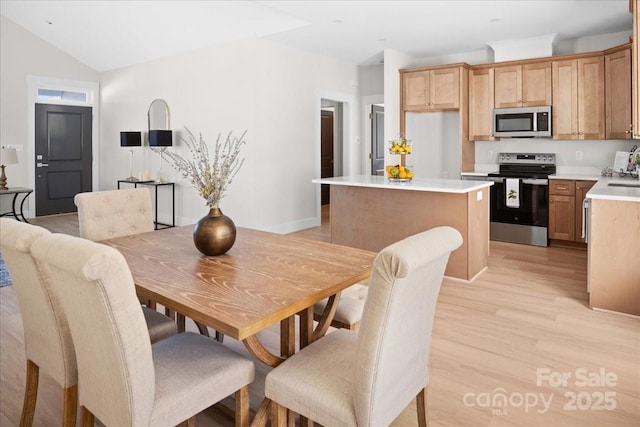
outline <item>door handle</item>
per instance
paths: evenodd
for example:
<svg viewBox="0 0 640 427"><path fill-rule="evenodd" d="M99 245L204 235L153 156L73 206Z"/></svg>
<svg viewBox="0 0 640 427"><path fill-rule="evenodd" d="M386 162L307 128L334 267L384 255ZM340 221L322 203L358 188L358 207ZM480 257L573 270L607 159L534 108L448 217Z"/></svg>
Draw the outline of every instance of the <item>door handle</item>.
<svg viewBox="0 0 640 427"><path fill-rule="evenodd" d="M48 167L49 165L48 163L44 163L38 162L36 165L36 167L40 168L43 167Z"/></svg>

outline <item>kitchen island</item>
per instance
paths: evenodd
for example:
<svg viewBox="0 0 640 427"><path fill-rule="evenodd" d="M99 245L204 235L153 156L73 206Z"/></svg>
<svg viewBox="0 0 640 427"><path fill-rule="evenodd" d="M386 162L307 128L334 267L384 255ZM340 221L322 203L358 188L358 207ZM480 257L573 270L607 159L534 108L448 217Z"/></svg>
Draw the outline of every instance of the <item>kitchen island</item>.
<svg viewBox="0 0 640 427"><path fill-rule="evenodd" d="M470 281L486 269L489 249L489 187L494 183L485 181L426 179L414 179L407 182L391 182L383 176L347 176L312 180L314 183L330 185L330 208L331 242L376 252L393 243L409 236L434 227L446 225L456 228L463 236L463 245L451 254L445 273L449 277Z"/></svg>
<svg viewBox="0 0 640 427"><path fill-rule="evenodd" d="M613 177L615 178L601 178L598 182L586 195L589 200L588 281L591 308L640 316L640 184L637 179Z"/></svg>

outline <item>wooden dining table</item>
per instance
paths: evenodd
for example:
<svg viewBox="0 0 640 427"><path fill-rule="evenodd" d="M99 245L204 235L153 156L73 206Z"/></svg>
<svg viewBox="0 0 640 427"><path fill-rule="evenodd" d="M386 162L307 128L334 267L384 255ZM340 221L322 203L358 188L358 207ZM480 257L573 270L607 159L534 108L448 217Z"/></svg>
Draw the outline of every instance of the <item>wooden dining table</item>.
<svg viewBox="0 0 640 427"><path fill-rule="evenodd" d="M218 332L241 341L256 358L271 366L276 366L295 351L295 316L300 315L299 339L301 348L325 334L333 317L342 290L356 283L368 281L375 253L369 251L293 236L238 227L235 244L227 253L217 256L204 256L195 247L192 236L193 226L183 226L122 237L103 241L123 254L131 270L138 296L142 299L154 301ZM281 331L279 356L267 350L257 337L257 333L279 322ZM314 329L313 304L329 297L329 302L320 321Z"/></svg>

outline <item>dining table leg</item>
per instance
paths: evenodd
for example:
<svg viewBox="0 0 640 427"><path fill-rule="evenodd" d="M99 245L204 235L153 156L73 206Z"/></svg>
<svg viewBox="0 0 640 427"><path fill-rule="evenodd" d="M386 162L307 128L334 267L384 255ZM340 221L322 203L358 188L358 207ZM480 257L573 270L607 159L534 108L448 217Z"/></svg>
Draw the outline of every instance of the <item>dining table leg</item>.
<svg viewBox="0 0 640 427"><path fill-rule="evenodd" d="M295 316L291 316L281 321L280 341L280 345L281 357L285 358L289 357L295 353Z"/></svg>
<svg viewBox="0 0 640 427"><path fill-rule="evenodd" d="M300 349L304 348L312 342L314 329L313 331L314 307L312 306L303 310L298 313L300 321Z"/></svg>

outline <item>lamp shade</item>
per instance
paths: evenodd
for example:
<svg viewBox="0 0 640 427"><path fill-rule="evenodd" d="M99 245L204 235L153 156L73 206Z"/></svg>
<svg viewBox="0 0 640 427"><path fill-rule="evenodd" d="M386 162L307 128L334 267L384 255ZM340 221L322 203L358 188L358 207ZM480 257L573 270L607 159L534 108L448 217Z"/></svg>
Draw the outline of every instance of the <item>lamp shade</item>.
<svg viewBox="0 0 640 427"><path fill-rule="evenodd" d="M172 146L172 130L149 130L149 146L154 147L163 147Z"/></svg>
<svg viewBox="0 0 640 427"><path fill-rule="evenodd" d="M15 148L8 148L2 147L0 151L0 164L4 165L4 166L13 164L17 164L18 162L17 152Z"/></svg>
<svg viewBox="0 0 640 427"><path fill-rule="evenodd" d="M141 146L142 144L141 132L137 131L124 131L120 133L120 137L121 147L128 147Z"/></svg>

